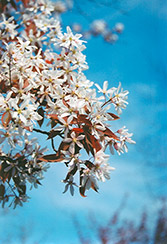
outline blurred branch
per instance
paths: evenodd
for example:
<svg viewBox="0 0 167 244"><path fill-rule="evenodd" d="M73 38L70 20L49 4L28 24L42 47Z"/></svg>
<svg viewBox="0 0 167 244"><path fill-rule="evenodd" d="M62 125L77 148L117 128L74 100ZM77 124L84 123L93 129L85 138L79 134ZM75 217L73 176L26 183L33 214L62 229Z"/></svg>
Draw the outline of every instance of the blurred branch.
<svg viewBox="0 0 167 244"><path fill-rule="evenodd" d="M81 244L87 244L96 242L91 240L89 233L88 235L87 233L85 238L85 231L92 234L94 239L96 236L96 241L101 244L111 244L109 243L120 244L138 243L147 244L151 243L156 244L167 244L167 207L165 199L159 199L161 202L161 206L159 211L157 214L157 218L152 222L150 221L150 217L148 217L148 213L144 211L139 217L140 218L138 224L135 223L137 219L135 215L132 220L127 219L125 220L119 220L118 216L125 206L125 202L128 196L125 196L121 203L119 207L113 214L107 224L101 224L103 223L98 224L96 218L89 217L88 221L86 226L82 227L80 222L75 218L73 218L74 224L76 228L79 239ZM93 228L89 228L89 224L93 224Z"/></svg>

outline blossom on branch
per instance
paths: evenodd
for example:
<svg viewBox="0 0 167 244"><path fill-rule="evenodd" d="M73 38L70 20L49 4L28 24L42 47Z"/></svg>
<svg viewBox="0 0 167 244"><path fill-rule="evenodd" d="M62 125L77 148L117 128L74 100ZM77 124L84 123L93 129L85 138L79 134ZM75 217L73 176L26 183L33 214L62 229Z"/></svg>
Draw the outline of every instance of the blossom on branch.
<svg viewBox="0 0 167 244"><path fill-rule="evenodd" d="M48 168L50 163L63 162L67 167L67 175L63 181L66 185L64 192L70 189L71 194L74 194L74 186L78 187L80 194L85 197L85 192L91 188L97 192L99 187L97 182L110 179L110 171L115 169L108 163L109 155L105 152L108 147L113 151L120 153L127 150L127 143L135 143L131 138L132 134L123 127L115 132L112 131L112 122L120 118L114 112L114 108L120 115L122 108L126 108L128 91L122 91L120 82L118 87L108 88L108 81L104 81L103 88L87 79L83 72L88 68L86 57L82 52L85 48L85 41L81 39L82 34L73 34L69 26L65 33L61 30L59 20L53 17L54 7L45 1L37 0L34 5L34 1L22 1L25 7L18 20L15 15L8 19L2 14L0 25L4 33L0 41L0 117L1 121L0 130L0 184L1 188L0 199L3 205L10 201L15 206L28 200L27 191L28 184L37 188L43 178L43 174ZM42 143L46 140L50 141L52 153L46 154L47 148L42 148ZM43 139L39 140L32 136L39 132ZM101 95L99 98L96 94L96 87ZM6 28L7 24L10 30L7 35ZM19 31L14 31L17 25Z"/></svg>

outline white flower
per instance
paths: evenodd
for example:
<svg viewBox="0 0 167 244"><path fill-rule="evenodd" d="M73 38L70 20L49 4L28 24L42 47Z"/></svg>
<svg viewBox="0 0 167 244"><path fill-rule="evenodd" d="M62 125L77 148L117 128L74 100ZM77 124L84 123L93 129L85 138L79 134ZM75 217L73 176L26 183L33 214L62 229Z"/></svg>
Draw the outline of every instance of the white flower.
<svg viewBox="0 0 167 244"><path fill-rule="evenodd" d="M42 14L49 15L54 11L54 6L52 2L47 0L40 0L40 9L42 12Z"/></svg>
<svg viewBox="0 0 167 244"><path fill-rule="evenodd" d="M5 31L4 39L5 38L9 39L10 36L13 40L14 39L18 32L15 30L18 25L16 24L15 26L13 19L14 21L14 17L13 16L8 19L7 20L4 14L2 14L3 21L1 22L0 23L0 28L3 28Z"/></svg>
<svg viewBox="0 0 167 244"><path fill-rule="evenodd" d="M63 118L60 116L58 116L59 121L61 124L62 125L58 126L55 128L53 129L56 130L60 131L64 130L65 137L69 131L70 130L72 129L71 123L73 119L73 116L72 115L70 116L66 119L67 118Z"/></svg>
<svg viewBox="0 0 167 244"><path fill-rule="evenodd" d="M70 135L70 138L66 138L65 137L64 142L68 143L72 143L70 145L71 150L74 150L75 146L75 144L81 148L83 148L83 144L79 141L82 141L84 139L85 135L80 135L77 137L75 133L76 132L72 132Z"/></svg>
<svg viewBox="0 0 167 244"><path fill-rule="evenodd" d="M126 104L128 104L128 102L126 101L128 97L127 96L129 92L126 89L124 92L122 88L121 90L121 84L120 82L118 87L114 92L114 97L111 98L113 103L114 103L116 111L119 113L117 114L121 114L122 110L120 109L125 108L126 108Z"/></svg>
<svg viewBox="0 0 167 244"><path fill-rule="evenodd" d="M100 164L108 161L109 157L109 155L105 154L102 149L100 150L99 151L95 153L95 164L98 163L96 164Z"/></svg>
<svg viewBox="0 0 167 244"><path fill-rule="evenodd" d="M115 31L119 33L122 33L123 29L124 31L124 27L123 23L116 23L115 27Z"/></svg>
<svg viewBox="0 0 167 244"><path fill-rule="evenodd" d="M20 120L26 125L27 121L27 113L26 109L29 102L29 100L28 99L23 102L22 103L19 107L18 105L19 101L17 97L14 99L12 99L10 103L11 107L15 109L16 110L11 110L11 113L10 111L12 118L13 118L17 120L19 119Z"/></svg>
<svg viewBox="0 0 167 244"><path fill-rule="evenodd" d="M82 179L80 187L84 187L86 189L84 190L89 190L92 186L93 185L96 190L96 192L99 188L97 184L97 182L93 171L88 169L84 169L82 175L81 174L82 178Z"/></svg>
<svg viewBox="0 0 167 244"><path fill-rule="evenodd" d="M95 168L92 170L94 171L97 178L99 180L104 182L107 178L108 181L110 178L110 172L111 170L115 170L115 168L111 167L108 163L104 162L99 163L95 164Z"/></svg>
<svg viewBox="0 0 167 244"><path fill-rule="evenodd" d="M11 172L13 177L16 173L20 178L21 184L25 184L28 180L35 188L40 184L39 180L43 179L43 172L48 168L44 161L63 161L68 167L67 176L63 182L66 183L64 193L70 188L72 196L74 193L74 186L78 186L74 181L74 175L78 170L80 174L80 193L84 195L85 190L92 188L97 191L97 180L104 181L110 178L110 171L115 169L108 164L109 155L104 152L109 145L111 150L115 149L119 154L128 150L127 143L135 143L131 138L133 134L124 127L117 131L118 137L112 133L109 129L108 121L112 122L111 118L115 119L119 118L110 112L111 105L115 106L118 113L121 113L122 108L126 108L128 91L122 91L120 82L118 88L108 88L108 81L104 81L102 88L97 83L93 89L94 83L88 80L83 72L88 66L86 60L86 56L82 53L85 48L83 39L81 41L81 34L73 34L69 26L66 33L62 33L60 23L56 17L60 13L66 11L68 3L63 3L61 0L52 5L49 0L38 0L36 1L30 1L26 9L21 4L21 16L19 13L8 19L2 13L0 27L0 37L2 45L0 65L0 120L2 123L0 126L0 156L7 155L5 159L11 158L5 167L4 173ZM101 34L105 38L112 42L117 36L107 30L107 23L103 20L97 20L92 23L91 27L90 34L96 35ZM55 154L44 155L46 148L42 149L35 138L32 137L32 131L47 135ZM112 31L119 33L123 30L123 26L119 22ZM25 194L22 198L18 198L13 201L15 205L20 204L27 199ZM88 160L82 160L84 149L89 154L93 156ZM57 142L55 138L58 134L60 137L60 145L55 146ZM12 191L18 191L16 195L20 193L16 183ZM102 93L100 97L97 96L96 89L100 93ZM36 120L41 128L35 128L36 124ZM56 12L56 16L52 15L52 11ZM2 165L6 162L2 160ZM54 44L57 49L55 51ZM8 9L10 15L10 9Z"/></svg>
<svg viewBox="0 0 167 244"><path fill-rule="evenodd" d="M7 143L13 148L17 147L18 146L22 146L21 136L17 127L16 127L13 123L9 125L8 128L4 129L2 126L2 128L0 128L4 130L0 131L0 144L4 143L6 139L7 141Z"/></svg>
<svg viewBox="0 0 167 244"><path fill-rule="evenodd" d="M65 12L67 9L65 3L61 1L56 1L54 4L54 8L56 12L61 13Z"/></svg>
<svg viewBox="0 0 167 244"><path fill-rule="evenodd" d="M115 92L116 88L114 88L114 87L107 90L108 86L108 81L104 81L102 90L101 87L97 84L94 85L99 89L99 92L103 93L104 96L109 95L111 97L114 92Z"/></svg>
<svg viewBox="0 0 167 244"><path fill-rule="evenodd" d="M107 24L106 23L104 20L97 20L93 21L93 23L91 24L91 28L94 34L103 34L105 32Z"/></svg>
<svg viewBox="0 0 167 244"><path fill-rule="evenodd" d="M79 34L76 34L74 35L71 30L70 27L67 27L67 33L61 34L60 34L57 36L59 37L54 40L58 42L56 43L54 44L57 45L57 43L62 47L69 48L70 48L70 44L72 46L76 46L74 47L79 48L82 44L82 43L86 41L80 40L80 37L83 35Z"/></svg>
<svg viewBox="0 0 167 244"><path fill-rule="evenodd" d="M120 140L122 148L126 151L124 152L128 152L128 148L126 144L126 142L130 143L131 144L135 144L136 142L130 138L133 136L133 133L129 133L125 126L123 127L117 131L120 135Z"/></svg>

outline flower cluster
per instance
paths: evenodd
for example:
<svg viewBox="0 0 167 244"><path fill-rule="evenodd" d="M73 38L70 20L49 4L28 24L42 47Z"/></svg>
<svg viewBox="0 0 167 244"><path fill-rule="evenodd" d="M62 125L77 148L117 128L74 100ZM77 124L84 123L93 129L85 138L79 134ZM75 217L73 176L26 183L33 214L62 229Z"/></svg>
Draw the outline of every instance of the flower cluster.
<svg viewBox="0 0 167 244"><path fill-rule="evenodd" d="M121 23L116 23L111 29L108 25L107 22L103 19L96 19L90 23L90 28L86 31L82 30L82 26L80 24L76 23L75 22L72 26L73 31L76 32L82 32L83 36L86 38L90 38L91 36L96 37L96 36L100 36L107 42L111 44L114 44L119 38L119 34L121 34L122 33L124 29L124 25Z"/></svg>
<svg viewBox="0 0 167 244"><path fill-rule="evenodd" d="M80 34L73 34L68 26L65 34L61 29L59 21L52 16L53 6L50 2L42 0L26 2L26 9L22 8L22 13L17 23L17 16L7 19L2 15L0 26L2 26L0 61L0 115L1 119L0 132L0 199L3 205L11 199L14 206L28 200L26 192L28 182L33 186L37 187L43 177L43 172L47 170L49 163L62 162L68 167L67 175L63 181L66 185L64 193L69 189L72 195L74 194L74 186L78 187L81 195L85 197L85 191L91 189L98 191L97 181L104 181L110 178L110 171L114 169L108 162L109 156L105 152L109 146L112 152L116 150L119 154L127 150L127 143L135 143L131 138L132 134L124 127L114 132L109 128L114 120L119 119L119 115L126 106L128 91L122 91L120 82L118 87L108 88L108 82L104 81L103 88L87 79L83 72L88 68L85 56L82 52L85 46ZM52 154L44 154L47 148L41 148L37 139L33 137L34 132L39 133L51 142ZM96 87L101 94L100 98L96 93ZM111 112L113 108L117 111L118 115ZM78 172L79 181L75 183ZM89 157L85 158L84 150ZM18 25L19 31L15 30Z"/></svg>
<svg viewBox="0 0 167 244"><path fill-rule="evenodd" d="M107 22L102 19L100 20L94 20L91 25L91 32L93 36L102 35L105 41L109 42L110 43L114 43L119 39L118 34L122 33L124 29L124 25L121 23L116 23L114 27L111 29L108 27Z"/></svg>

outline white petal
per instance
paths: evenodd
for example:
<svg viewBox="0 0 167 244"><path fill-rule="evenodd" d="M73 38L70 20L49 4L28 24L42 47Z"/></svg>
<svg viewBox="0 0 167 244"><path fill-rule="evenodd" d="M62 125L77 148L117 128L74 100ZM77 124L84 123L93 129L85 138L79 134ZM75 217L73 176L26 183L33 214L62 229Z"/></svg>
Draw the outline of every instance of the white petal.
<svg viewBox="0 0 167 244"><path fill-rule="evenodd" d="M103 91L106 91L108 86L108 81L104 81L103 86Z"/></svg>

